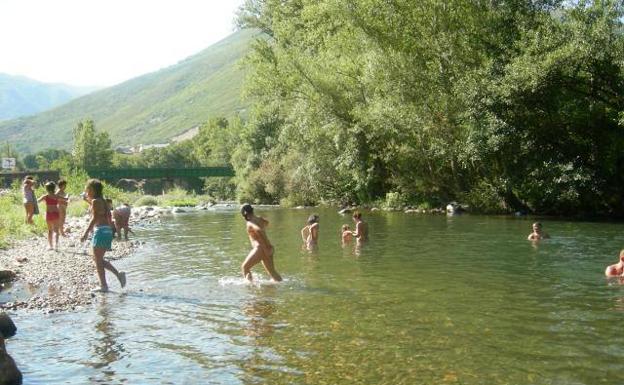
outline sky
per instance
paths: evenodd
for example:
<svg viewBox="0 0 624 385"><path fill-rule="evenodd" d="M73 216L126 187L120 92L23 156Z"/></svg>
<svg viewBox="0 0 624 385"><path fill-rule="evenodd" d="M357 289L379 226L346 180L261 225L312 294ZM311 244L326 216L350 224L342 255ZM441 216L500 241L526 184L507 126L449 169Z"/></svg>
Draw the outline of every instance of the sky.
<svg viewBox="0 0 624 385"><path fill-rule="evenodd" d="M0 73L24 76L44 82L59 83L81 86L110 86L140 75L166 67L200 51L234 32L234 20L235 12L243 0L0 0Z"/></svg>

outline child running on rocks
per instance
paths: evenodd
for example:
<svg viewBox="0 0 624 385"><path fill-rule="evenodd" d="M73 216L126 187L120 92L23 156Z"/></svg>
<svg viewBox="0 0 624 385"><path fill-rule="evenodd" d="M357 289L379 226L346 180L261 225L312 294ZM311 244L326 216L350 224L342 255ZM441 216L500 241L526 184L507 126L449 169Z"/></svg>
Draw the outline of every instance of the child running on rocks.
<svg viewBox="0 0 624 385"><path fill-rule="evenodd" d="M60 200L58 204L60 231L61 235L65 237L66 235L65 230L65 226L67 206L69 201L69 196L65 190L67 183L64 179L60 179L57 184L58 188L55 194L66 200Z"/></svg>
<svg viewBox="0 0 624 385"><path fill-rule="evenodd" d="M47 193L38 199L38 202L45 201L46 205L46 221L48 229L48 241L49 245L48 250L54 250L58 252L60 232L61 234L60 225L60 214L58 206L60 202L65 201L66 203L66 199L56 194L56 184L53 182L46 182L45 187ZM53 235L55 235L55 242L53 248Z"/></svg>
<svg viewBox="0 0 624 385"><path fill-rule="evenodd" d="M241 208L241 213L246 222L246 228L251 244L252 248L241 267L244 278L251 282L252 280L251 268L261 262L267 272L274 281L282 281L282 278L275 269L273 259L274 249L267 237L265 230L269 223L266 219L254 215L253 208L250 204L244 204Z"/></svg>
<svg viewBox="0 0 624 385"><path fill-rule="evenodd" d="M100 288L93 291L96 292L108 292L108 287L105 274L105 269L113 273L119 281L122 288L126 286L126 276L125 272L118 272L112 264L104 259L104 254L111 249L113 234L109 216L110 209L107 203L103 197L103 185L98 179L90 179L87 183L85 189L85 195L91 203L91 213L92 217L88 227L81 238L81 242L85 242L91 230L94 229L92 241L93 253L96 269L100 283Z"/></svg>

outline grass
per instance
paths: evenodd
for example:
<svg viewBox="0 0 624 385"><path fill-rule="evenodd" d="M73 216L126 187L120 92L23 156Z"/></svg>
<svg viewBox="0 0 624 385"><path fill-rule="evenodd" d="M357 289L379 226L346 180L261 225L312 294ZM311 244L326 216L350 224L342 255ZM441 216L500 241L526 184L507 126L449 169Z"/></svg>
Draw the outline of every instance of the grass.
<svg viewBox="0 0 624 385"><path fill-rule="evenodd" d="M25 210L22 203L21 191L12 190L8 193L0 196L0 211L2 214L0 217L0 248L7 248L10 244L10 239L22 239L30 236L43 234L47 230L44 215L38 215L34 216L34 225L29 225L25 223Z"/></svg>

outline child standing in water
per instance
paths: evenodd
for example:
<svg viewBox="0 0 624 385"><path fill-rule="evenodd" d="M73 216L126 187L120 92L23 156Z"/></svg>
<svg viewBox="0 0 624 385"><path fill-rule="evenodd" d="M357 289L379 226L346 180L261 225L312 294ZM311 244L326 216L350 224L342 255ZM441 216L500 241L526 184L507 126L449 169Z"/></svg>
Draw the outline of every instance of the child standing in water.
<svg viewBox="0 0 624 385"><path fill-rule="evenodd" d="M267 272L275 282L282 281L282 278L275 269L273 259L274 249L267 237L265 230L269 223L266 219L256 216L253 211L253 207L249 204L244 204L241 208L241 213L246 222L246 228L252 248L245 260L241 266L244 278L251 282L253 280L251 272L252 267L261 262Z"/></svg>
<svg viewBox="0 0 624 385"><path fill-rule="evenodd" d="M66 213L67 207L69 200L69 195L65 191L67 183L64 179L60 179L57 184L58 188L55 194L64 199L59 201L58 206L60 218L59 217L60 228L60 232L62 236L66 236L64 227L66 218Z"/></svg>
<svg viewBox="0 0 624 385"><path fill-rule="evenodd" d="M550 237L547 233L543 232L542 225L540 222L534 222L532 226L532 233L528 236L528 240L532 241L536 241L550 238Z"/></svg>
<svg viewBox="0 0 624 385"><path fill-rule="evenodd" d="M58 206L60 201L66 201L65 198L61 197L56 194L56 184L53 182L46 182L45 187L47 193L38 199L38 202L45 201L46 205L46 221L48 229L48 241L49 245L48 250L54 250L58 251L60 232L60 214ZM53 248L53 235L55 235L55 242Z"/></svg>
<svg viewBox="0 0 624 385"><path fill-rule="evenodd" d="M362 220L362 216L360 212L356 211L353 215L353 219L356 224L356 229L352 234L356 239L357 245L368 240L368 224Z"/></svg>
<svg viewBox="0 0 624 385"><path fill-rule="evenodd" d="M22 186L23 202L26 213L25 223L30 224L34 223L32 218L34 214L38 213L37 207L37 203L33 188L34 181L32 176L26 176L23 182Z"/></svg>
<svg viewBox="0 0 624 385"><path fill-rule="evenodd" d="M306 226L302 228L301 233L302 239L307 250L311 250L315 249L318 245L319 218L318 214L314 214L308 217Z"/></svg>
<svg viewBox="0 0 624 385"><path fill-rule="evenodd" d="M353 233L352 232L350 229L350 227L347 223L342 226L341 237L343 245L347 244L351 242Z"/></svg>
<svg viewBox="0 0 624 385"><path fill-rule="evenodd" d="M94 229L93 237L92 241L93 253L96 269L100 283L100 288L93 291L108 292L108 286L105 274L105 269L113 273L117 278L122 288L126 286L126 274L123 272L118 272L112 264L104 259L104 254L111 249L113 236L112 229L109 217L109 207L103 196L103 185L98 179L90 179L85 188L85 195L91 203L91 220L80 241L85 242L91 230Z"/></svg>
<svg viewBox="0 0 624 385"><path fill-rule="evenodd" d="M124 204L118 207L113 210L113 215L117 236L121 240L121 231L123 228L125 240L128 240L128 232L133 232L129 227L129 221L131 214L131 206L127 203L122 203Z"/></svg>

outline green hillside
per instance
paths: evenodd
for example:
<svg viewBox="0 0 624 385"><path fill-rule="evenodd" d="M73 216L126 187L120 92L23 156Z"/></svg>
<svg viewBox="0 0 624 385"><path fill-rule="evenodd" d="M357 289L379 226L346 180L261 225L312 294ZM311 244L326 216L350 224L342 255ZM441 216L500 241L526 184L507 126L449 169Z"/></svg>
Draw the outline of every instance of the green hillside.
<svg viewBox="0 0 624 385"><path fill-rule="evenodd" d="M14 144L21 153L32 152L51 147L69 149L72 141L72 130L79 121L86 118L94 119L97 129L108 131L115 145L164 142L204 122L211 116L228 116L244 108L239 97L244 74L238 63L248 50L256 32L251 30L243 30L233 34L203 51L170 67L135 78L115 86L79 98L57 108L29 117L0 122L0 138Z"/></svg>
<svg viewBox="0 0 624 385"><path fill-rule="evenodd" d="M4 120L31 115L56 107L73 99L79 96L84 95L94 90L93 88L83 87L75 87L63 84L56 84L44 83L21 76L14 76L0 73L0 120Z"/></svg>

